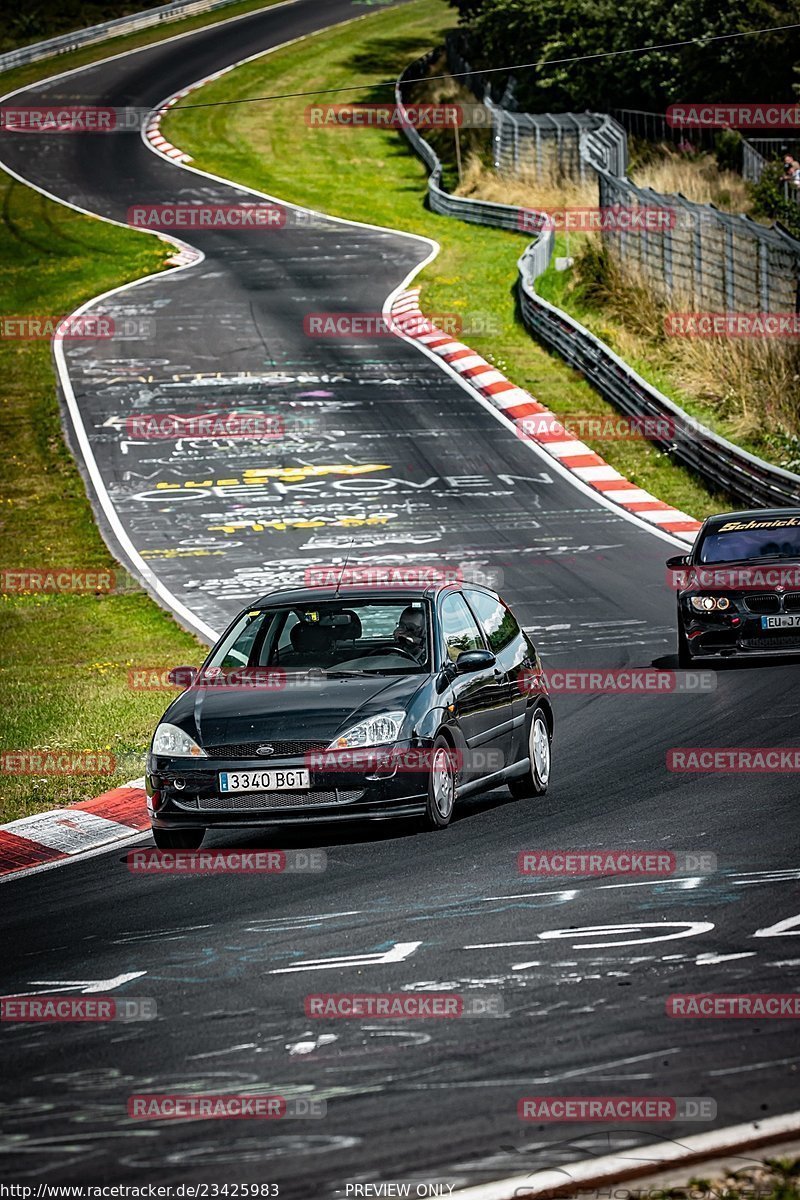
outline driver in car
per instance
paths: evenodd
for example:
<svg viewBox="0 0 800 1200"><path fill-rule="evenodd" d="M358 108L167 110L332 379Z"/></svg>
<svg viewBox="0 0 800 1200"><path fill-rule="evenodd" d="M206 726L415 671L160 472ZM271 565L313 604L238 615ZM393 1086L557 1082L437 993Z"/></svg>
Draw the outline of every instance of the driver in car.
<svg viewBox="0 0 800 1200"><path fill-rule="evenodd" d="M393 633L393 643L412 657L420 664L426 660L426 623L424 610L420 607L408 606L402 612Z"/></svg>

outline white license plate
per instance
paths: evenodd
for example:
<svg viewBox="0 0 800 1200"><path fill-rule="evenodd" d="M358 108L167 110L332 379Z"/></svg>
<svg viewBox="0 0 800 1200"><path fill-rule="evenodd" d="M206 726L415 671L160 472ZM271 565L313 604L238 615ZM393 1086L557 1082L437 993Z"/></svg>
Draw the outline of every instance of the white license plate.
<svg viewBox="0 0 800 1200"><path fill-rule="evenodd" d="M800 615L781 615L777 616L762 616L761 621L761 629L790 628L800 627Z"/></svg>
<svg viewBox="0 0 800 1200"><path fill-rule="evenodd" d="M288 768L286 769L257 770L230 772L221 772L219 776L219 789L220 793L274 791L289 791L306 790L310 788L310 773L308 769Z"/></svg>

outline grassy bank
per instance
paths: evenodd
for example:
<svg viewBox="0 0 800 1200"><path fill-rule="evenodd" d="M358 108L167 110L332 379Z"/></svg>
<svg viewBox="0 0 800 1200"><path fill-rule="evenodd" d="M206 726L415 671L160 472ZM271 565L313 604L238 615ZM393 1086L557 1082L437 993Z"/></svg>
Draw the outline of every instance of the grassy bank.
<svg viewBox="0 0 800 1200"><path fill-rule="evenodd" d="M642 375L694 417L743 448L789 470L800 471L800 418L797 407L800 355L795 347L770 338L675 338L664 333L669 311L692 309L660 298L604 253L598 239L585 235L572 238L571 252L577 261L569 272L557 272L553 266L538 281L539 294L566 311L601 338Z"/></svg>
<svg viewBox="0 0 800 1200"><path fill-rule="evenodd" d="M427 235L439 241L442 251L421 277L425 311L463 314L469 344L564 418L607 416L615 413L576 373L538 346L515 316L513 293L517 259L526 242L520 235L465 224L431 213L424 205L426 173L399 133L373 129L310 128L303 114L309 99L297 98L212 108L173 108L163 125L167 138L191 153L200 167L322 211ZM314 36L300 44L241 67L203 89L202 102L348 86L355 76L365 83L359 100L392 100L392 90L377 85L396 76L409 61L441 41L454 16L443 0L417 0L399 10L376 13L369 21ZM722 501L644 441L601 441L589 438L588 442L637 484L698 517L717 509ZM326 101L354 100L353 94L331 92Z"/></svg>

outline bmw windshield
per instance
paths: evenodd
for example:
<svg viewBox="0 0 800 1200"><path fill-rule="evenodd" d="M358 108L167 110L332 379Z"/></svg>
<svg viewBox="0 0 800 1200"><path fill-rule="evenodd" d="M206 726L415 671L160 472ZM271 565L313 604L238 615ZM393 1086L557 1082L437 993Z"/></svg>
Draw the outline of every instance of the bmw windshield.
<svg viewBox="0 0 800 1200"><path fill-rule="evenodd" d="M781 521L748 522L732 521L708 533L703 540L699 553L700 563L737 562L761 559L800 559L800 517L794 525L791 518Z"/></svg>
<svg viewBox="0 0 800 1200"><path fill-rule="evenodd" d="M327 674L390 674L427 673L430 668L430 615L427 601L395 598L388 600L338 600L294 606L255 608L244 613L216 647L205 665L204 675L217 669L223 672L252 668L267 668L289 673L323 672Z"/></svg>

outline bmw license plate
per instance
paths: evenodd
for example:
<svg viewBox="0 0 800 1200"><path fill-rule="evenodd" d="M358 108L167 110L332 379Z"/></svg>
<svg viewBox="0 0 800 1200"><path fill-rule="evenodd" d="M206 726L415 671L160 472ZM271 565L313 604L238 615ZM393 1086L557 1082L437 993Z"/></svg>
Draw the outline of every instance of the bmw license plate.
<svg viewBox="0 0 800 1200"><path fill-rule="evenodd" d="M219 789L220 793L274 791L289 791L306 790L310 788L310 773L308 769L288 768L281 769L223 772L219 773Z"/></svg>
<svg viewBox="0 0 800 1200"><path fill-rule="evenodd" d="M800 627L800 614L796 615L762 616L761 621L761 626L763 630L782 628L795 628Z"/></svg>

